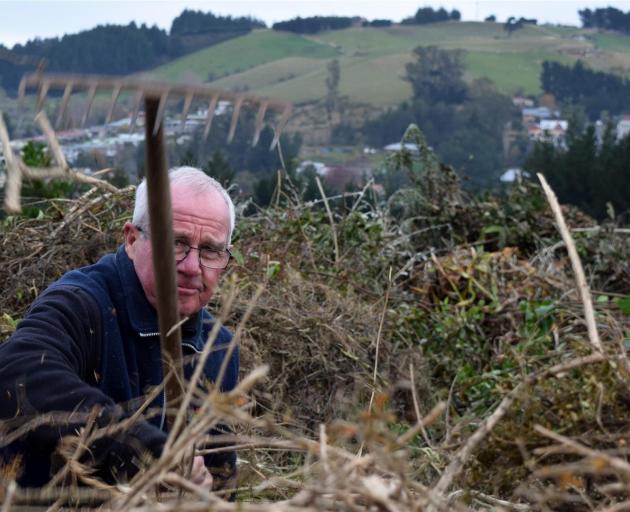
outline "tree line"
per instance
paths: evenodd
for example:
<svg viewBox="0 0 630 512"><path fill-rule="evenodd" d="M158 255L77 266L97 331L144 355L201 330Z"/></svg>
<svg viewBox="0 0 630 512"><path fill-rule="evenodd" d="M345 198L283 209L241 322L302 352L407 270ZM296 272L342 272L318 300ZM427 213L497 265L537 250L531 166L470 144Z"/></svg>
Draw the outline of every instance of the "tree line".
<svg viewBox="0 0 630 512"><path fill-rule="evenodd" d="M266 28L266 24L262 21L251 17L240 17L234 18L230 16L219 16L215 15L211 12L203 13L205 12L186 9L178 17L173 20L170 31L170 36L181 36L212 32L246 32L252 29L259 28Z"/></svg>
<svg viewBox="0 0 630 512"><path fill-rule="evenodd" d="M345 29L360 23L364 27L387 27L392 25L392 21L387 19L379 19L371 21L363 20L359 16L351 17L327 16L299 17L285 21L277 22L272 25L272 30L285 31L302 34L313 34L330 30L340 30ZM443 8L435 9L431 7L421 7L416 12L414 16L406 18L401 21L401 25L416 25L434 23L448 21L459 21L461 18L461 12L455 9L450 12Z"/></svg>
<svg viewBox="0 0 630 512"><path fill-rule="evenodd" d="M626 111L630 111L630 80L613 74L590 70L579 59L572 67L555 62L544 61L541 76L541 85L544 91L551 94L567 103L575 105L581 105L590 119L594 121L598 119L602 112L617 114Z"/></svg>
<svg viewBox="0 0 630 512"><path fill-rule="evenodd" d="M464 80L465 65L460 50L444 50L433 46L421 47L414 49L414 61L407 64L405 77L412 85L413 94L411 98L364 125L361 130L365 142L374 147L382 147L398 140L411 123L418 125L425 135L428 143L443 162L453 166L466 176L468 185L474 188L494 186L501 170L506 164L503 152L503 129L517 114L509 97L499 94L488 80L478 80L469 85ZM344 132L342 124L337 133Z"/></svg>
<svg viewBox="0 0 630 512"><path fill-rule="evenodd" d="M630 221L630 180L628 180L628 169L630 169L630 135L618 141L615 136L613 125L609 123L599 141L592 124L582 134L570 129L567 151L557 148L551 143L537 143L523 167L532 173L543 173L558 196L561 202L572 204L593 217L600 220L609 217L623 218L626 222Z"/></svg>
<svg viewBox="0 0 630 512"><path fill-rule="evenodd" d="M618 31L626 33L630 33L630 10L626 13L616 8L610 6L605 8L599 8L594 10L586 9L578 11L582 24L584 28L593 28Z"/></svg>
<svg viewBox="0 0 630 512"><path fill-rule="evenodd" d="M422 7L418 9L413 17L406 18L402 20L401 24L405 25L424 24L434 23L448 21L460 21L461 17L461 13L456 8L449 12L442 7L436 10L431 7Z"/></svg>
<svg viewBox="0 0 630 512"><path fill-rule="evenodd" d="M359 18L330 16L322 17L324 16L303 17L298 17L285 21L277 22L272 25L272 29L278 31L286 31L301 34L313 34L330 30L340 30L348 28L352 26L355 20L359 21Z"/></svg>
<svg viewBox="0 0 630 512"><path fill-rule="evenodd" d="M173 20L170 34L156 26L136 25L133 21L127 25L101 25L89 30L54 38L29 40L25 45L15 44L10 52L17 57L25 56L45 58L48 62L47 71L124 75L152 68L172 59L204 46L209 46L230 37L242 35L253 29L265 26L263 22L250 18L237 18L217 16L199 11L184 10L181 15ZM23 74L33 70L33 66L21 66L0 58L0 85L10 93L14 94ZM8 51L1 44L0 50Z"/></svg>

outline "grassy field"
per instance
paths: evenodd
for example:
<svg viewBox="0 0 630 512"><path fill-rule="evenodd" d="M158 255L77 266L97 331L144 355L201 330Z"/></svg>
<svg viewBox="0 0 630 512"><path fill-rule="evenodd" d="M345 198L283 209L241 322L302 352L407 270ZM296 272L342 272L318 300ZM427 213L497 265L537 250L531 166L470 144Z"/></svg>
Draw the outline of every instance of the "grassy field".
<svg viewBox="0 0 630 512"><path fill-rule="evenodd" d="M630 37L618 34L604 33L592 35L592 38L595 42L595 44L598 49L606 51L630 53Z"/></svg>
<svg viewBox="0 0 630 512"><path fill-rule="evenodd" d="M626 74L630 68L630 38L569 27L547 26L528 26L508 36L501 23L447 22L421 26L397 26L385 28L353 28L308 36L260 30L194 53L154 70L153 74L166 79L211 82L215 85L234 90L245 90L272 97L278 97L300 103L322 100L326 93L327 63L337 57L341 66L340 93L351 101L381 106L392 105L409 98L412 89L404 79L406 63L411 62L413 49L420 45L435 45L443 48L463 50L467 79L487 78L494 82L499 91L508 94L522 92L533 95L540 93L540 73L543 60L553 60L569 65L579 58L595 69Z"/></svg>
<svg viewBox="0 0 630 512"><path fill-rule="evenodd" d="M184 77L194 76L201 81L207 81L209 76L221 77L241 72L266 63L289 57L300 57L312 59L323 59L334 58L337 54L336 50L328 45L310 40L294 34L276 32L269 30L259 30L244 36L227 41L193 53L153 70L152 74L168 80L180 80Z"/></svg>
<svg viewBox="0 0 630 512"><path fill-rule="evenodd" d="M288 58L264 64L243 72L215 81L213 85L234 90L250 90L266 96L283 98L298 103L324 97L326 93L327 61L298 58ZM409 54L393 54L374 58L356 57L340 57L341 74L339 90L341 95L346 96L353 101L378 105L389 105L409 98L411 94L411 86L401 78L404 73L404 64L412 59Z"/></svg>
<svg viewBox="0 0 630 512"><path fill-rule="evenodd" d="M465 61L468 69L467 77L471 79L489 78L500 91L512 93L519 92L531 95L540 94L540 70L543 60L557 60L567 64L573 61L565 56L559 59L557 55L532 52L525 54L511 54L494 52L470 51L465 53Z"/></svg>

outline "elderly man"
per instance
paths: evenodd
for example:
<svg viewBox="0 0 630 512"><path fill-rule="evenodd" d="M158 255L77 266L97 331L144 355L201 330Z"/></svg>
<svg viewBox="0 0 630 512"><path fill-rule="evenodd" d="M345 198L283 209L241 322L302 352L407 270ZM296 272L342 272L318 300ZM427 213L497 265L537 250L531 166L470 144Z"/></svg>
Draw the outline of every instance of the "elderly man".
<svg viewBox="0 0 630 512"><path fill-rule="evenodd" d="M24 486L41 486L49 480L59 461L56 449L62 436L75 434L77 429L71 412L87 412L99 407L96 423L103 426L131 415L151 388L162 383L162 373L158 320L156 310L156 279L153 271L146 186L145 181L138 187L132 222L124 225L124 246L93 265L69 272L43 292L34 303L9 340L0 345L0 417L10 429L44 413L63 410L65 419L34 429L3 449L5 464L18 457L23 470L17 482ZM185 375L191 377L195 355L201 352L214 322L205 308L230 258L229 248L235 220L233 204L225 190L214 180L198 169L183 167L170 171L177 290L180 315L189 318L182 324L182 346L185 359ZM139 460L146 460L146 453L158 458L166 440L163 392L151 405L162 408L162 413L137 423L124 433L102 439L88 449L88 461L105 480L128 478L138 471ZM230 451L194 458L191 480L198 485L211 486L213 478L207 468L213 469L215 487L220 487L235 474L235 453ZM232 335L222 327L205 368L206 377L215 382ZM231 354L220 388L226 392L236 385L239 368L238 349Z"/></svg>

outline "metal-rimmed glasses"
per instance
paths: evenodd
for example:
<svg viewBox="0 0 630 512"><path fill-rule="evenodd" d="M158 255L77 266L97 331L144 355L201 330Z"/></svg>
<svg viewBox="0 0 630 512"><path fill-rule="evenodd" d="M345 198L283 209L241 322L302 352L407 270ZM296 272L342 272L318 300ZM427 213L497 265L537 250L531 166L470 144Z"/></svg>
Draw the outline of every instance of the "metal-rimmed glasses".
<svg viewBox="0 0 630 512"><path fill-rule="evenodd" d="M176 263L179 263L185 259L192 249L197 250L199 254L199 262L202 267L213 269L223 269L227 267L232 255L228 249L221 250L217 250L206 247L196 247L191 245L185 240L176 238L174 241L174 255ZM148 231L140 226L134 226L137 230L148 238L149 234Z"/></svg>

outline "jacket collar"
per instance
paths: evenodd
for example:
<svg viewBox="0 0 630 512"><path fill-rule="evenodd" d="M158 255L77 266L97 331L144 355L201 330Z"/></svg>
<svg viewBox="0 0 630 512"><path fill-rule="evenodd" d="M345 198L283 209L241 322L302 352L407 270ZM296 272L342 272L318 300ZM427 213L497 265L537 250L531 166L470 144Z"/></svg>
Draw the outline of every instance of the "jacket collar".
<svg viewBox="0 0 630 512"><path fill-rule="evenodd" d="M159 327L157 311L147 300L136 272L132 261L128 256L122 244L115 253L115 263L120 279L126 309L132 329L143 337L159 335ZM202 315L197 313L186 321L182 326L182 341L195 341L199 338L202 331Z"/></svg>

